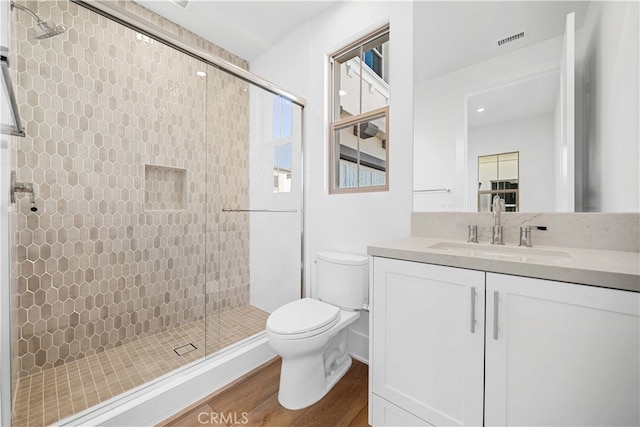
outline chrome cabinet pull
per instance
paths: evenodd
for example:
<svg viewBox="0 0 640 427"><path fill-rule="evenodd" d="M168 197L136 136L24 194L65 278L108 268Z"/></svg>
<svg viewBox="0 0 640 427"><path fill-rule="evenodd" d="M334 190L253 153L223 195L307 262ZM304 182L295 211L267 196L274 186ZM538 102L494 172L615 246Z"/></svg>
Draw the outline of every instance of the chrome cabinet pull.
<svg viewBox="0 0 640 427"><path fill-rule="evenodd" d="M493 338L494 340L498 340L498 305L499 295L498 291L494 291L494 303L493 324Z"/></svg>
<svg viewBox="0 0 640 427"><path fill-rule="evenodd" d="M472 334L475 333L475 322L476 324L475 315L475 300L476 292L475 287L471 287L471 298L470 302L471 302L470 324L470 331Z"/></svg>

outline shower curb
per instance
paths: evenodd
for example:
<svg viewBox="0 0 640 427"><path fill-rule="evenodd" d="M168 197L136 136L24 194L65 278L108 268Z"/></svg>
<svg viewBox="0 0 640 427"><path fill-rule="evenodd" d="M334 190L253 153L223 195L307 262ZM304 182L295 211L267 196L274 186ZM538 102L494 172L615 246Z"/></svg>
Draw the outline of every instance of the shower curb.
<svg viewBox="0 0 640 427"><path fill-rule="evenodd" d="M105 402L96 408L92 408L53 424L55 426L131 426L156 425L220 388L230 383L276 356L270 347L265 332L256 338L229 352L205 361L196 362L177 373L173 373L150 384L139 387L121 396Z"/></svg>

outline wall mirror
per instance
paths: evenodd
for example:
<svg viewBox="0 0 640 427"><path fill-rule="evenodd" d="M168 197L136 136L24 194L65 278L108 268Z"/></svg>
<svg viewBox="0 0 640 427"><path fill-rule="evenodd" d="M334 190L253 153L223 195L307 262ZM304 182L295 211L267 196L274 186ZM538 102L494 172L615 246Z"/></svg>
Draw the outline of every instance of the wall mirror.
<svg viewBox="0 0 640 427"><path fill-rule="evenodd" d="M416 2L414 9L415 60L414 65L414 147L413 211L484 211L479 191L479 157L518 152L517 210L523 212L604 211L639 212L640 206L638 103L639 14L638 2L572 1L536 2L443 2Z"/></svg>
<svg viewBox="0 0 640 427"><path fill-rule="evenodd" d="M478 212L488 212L494 193L505 199L507 210L517 212L556 211L558 184L555 178L557 164L554 160L558 154L560 134L558 130L561 125L559 107L560 75L558 69L517 81L513 83L466 96L466 133L467 201L469 207L476 205Z"/></svg>

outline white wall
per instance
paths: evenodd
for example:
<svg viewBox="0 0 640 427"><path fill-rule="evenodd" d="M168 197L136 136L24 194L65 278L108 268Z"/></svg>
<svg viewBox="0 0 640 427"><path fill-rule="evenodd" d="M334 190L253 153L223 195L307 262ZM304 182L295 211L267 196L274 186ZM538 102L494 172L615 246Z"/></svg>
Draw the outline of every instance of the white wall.
<svg viewBox="0 0 640 427"><path fill-rule="evenodd" d="M496 154L515 151L519 151L519 173L520 211L527 212L542 212L555 210L555 189L553 168L554 148L554 115L543 115L523 119L510 121L488 126L473 128L468 130L468 189L477 188L478 176L478 157L483 155ZM468 206L477 206L477 192L468 191Z"/></svg>
<svg viewBox="0 0 640 427"><path fill-rule="evenodd" d="M475 64L429 80L421 80L417 74L414 103L415 124L414 131L415 144L414 167L414 190L442 188L451 188L451 193L415 193L413 200L413 211L432 211L475 210L476 204L468 205L468 199L464 197L467 184L467 158L464 146L466 128L464 116L465 106L465 96L521 79L525 77L558 68L562 44L562 37L557 37L509 53L492 59Z"/></svg>
<svg viewBox="0 0 640 427"><path fill-rule="evenodd" d="M581 73L584 80L584 86L576 88L587 101L584 111L584 130L586 137L584 144L583 182L584 190L582 197L583 209L587 211L622 212L640 212L640 204L639 93L639 57L640 53L639 36L639 5L638 1L618 2L598 2L592 1L587 12L583 28L579 33L577 71Z"/></svg>
<svg viewBox="0 0 640 427"><path fill-rule="evenodd" d="M305 143L306 217L305 278L308 294L314 295L314 259L317 251L330 250L366 254L367 244L410 235L410 227L413 142L413 26L413 2L394 2L360 1L356 2L339 2L332 8L301 27L276 46L250 64L251 71L306 99L305 118ZM349 42L386 22L390 22L390 120L389 163L390 175L388 192L328 195L328 55ZM357 344L350 348L357 358L368 359L366 343L368 316L364 315L352 328Z"/></svg>

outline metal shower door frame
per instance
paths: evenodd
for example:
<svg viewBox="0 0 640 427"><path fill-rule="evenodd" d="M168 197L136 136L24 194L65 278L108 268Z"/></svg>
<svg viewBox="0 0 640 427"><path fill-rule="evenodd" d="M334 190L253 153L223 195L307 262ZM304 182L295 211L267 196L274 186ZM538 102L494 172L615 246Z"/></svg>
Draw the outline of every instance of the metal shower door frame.
<svg viewBox="0 0 640 427"><path fill-rule="evenodd" d="M271 93L288 99L293 103L301 107L301 125L300 186L301 190L300 201L301 226L300 233L301 256L300 263L300 294L301 298L306 296L305 263L305 243L306 197L304 176L305 154L306 143L305 138L306 125L305 116L306 99L292 93L275 84L183 40L166 30L143 19L138 16L119 7L112 2L103 0L69 0L72 2L104 16L110 19L201 61Z"/></svg>

